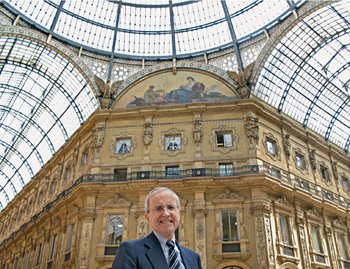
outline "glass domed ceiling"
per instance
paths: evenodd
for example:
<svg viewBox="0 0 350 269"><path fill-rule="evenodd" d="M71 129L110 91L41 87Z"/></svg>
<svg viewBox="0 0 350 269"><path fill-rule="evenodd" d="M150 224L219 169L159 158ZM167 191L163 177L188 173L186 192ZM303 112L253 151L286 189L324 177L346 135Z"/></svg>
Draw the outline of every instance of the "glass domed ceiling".
<svg viewBox="0 0 350 269"><path fill-rule="evenodd" d="M162 59L188 57L216 51L220 49L226 48L262 33L275 25L281 20L287 17L294 9L306 1L265 1L261 0L251 1L221 1L217 0L193 1L176 0L172 1L162 0L128 0L124 1L112 0L106 1L87 0L83 1L71 0L62 1L58 0L7 0L8 6L42 30L66 42L88 50L97 50L101 53L129 59L152 58Z"/></svg>

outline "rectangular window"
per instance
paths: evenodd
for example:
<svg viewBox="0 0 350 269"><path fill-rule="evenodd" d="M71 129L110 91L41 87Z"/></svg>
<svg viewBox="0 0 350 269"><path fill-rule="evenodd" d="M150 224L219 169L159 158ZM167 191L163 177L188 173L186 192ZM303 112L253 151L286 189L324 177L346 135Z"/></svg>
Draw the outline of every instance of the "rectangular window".
<svg viewBox="0 0 350 269"><path fill-rule="evenodd" d="M83 165L87 163L88 159L88 151L84 151L86 152L83 152L82 159L82 163Z"/></svg>
<svg viewBox="0 0 350 269"><path fill-rule="evenodd" d="M239 241L239 235L238 222L237 211L221 211L221 215L222 235L222 240L225 241Z"/></svg>
<svg viewBox="0 0 350 269"><path fill-rule="evenodd" d="M292 244L292 243L290 235L290 228L288 220L288 217L284 215L280 215L280 223L281 231L282 243L291 246Z"/></svg>
<svg viewBox="0 0 350 269"><path fill-rule="evenodd" d="M124 215L111 215L110 214L108 223L107 240L107 244L110 245L119 245L122 241L123 224L124 220Z"/></svg>
<svg viewBox="0 0 350 269"><path fill-rule="evenodd" d="M70 167L66 169L65 178L67 181L70 177L70 175L71 171Z"/></svg>
<svg viewBox="0 0 350 269"><path fill-rule="evenodd" d="M325 167L321 166L320 168L322 177L324 180L329 181L328 169Z"/></svg>
<svg viewBox="0 0 350 269"><path fill-rule="evenodd" d="M127 178L127 168L124 168L120 169L114 169L114 179L118 181L119 180L126 180Z"/></svg>
<svg viewBox="0 0 350 269"><path fill-rule="evenodd" d="M228 176L233 175L233 164L231 163L226 163L222 164L219 164L219 170L220 176Z"/></svg>
<svg viewBox="0 0 350 269"><path fill-rule="evenodd" d="M52 238L51 246L49 256L49 260L53 260L54 259L55 249L56 244L57 234L54 234Z"/></svg>
<svg viewBox="0 0 350 269"><path fill-rule="evenodd" d="M345 241L345 235L343 234L337 233L337 240L338 242L340 255L343 260L349 260L349 257Z"/></svg>
<svg viewBox="0 0 350 269"><path fill-rule="evenodd" d="M276 142L270 139L267 139L266 141L267 151L273 155L276 155Z"/></svg>
<svg viewBox="0 0 350 269"><path fill-rule="evenodd" d="M320 236L319 233L318 227L314 225L311 225L312 240L313 242L314 247L314 251L319 253L323 253L321 242Z"/></svg>
<svg viewBox="0 0 350 269"><path fill-rule="evenodd" d="M75 223L71 223L69 227L69 231L67 240L66 251L71 251L73 245L73 241L75 234Z"/></svg>
<svg viewBox="0 0 350 269"><path fill-rule="evenodd" d="M28 267L29 255L29 251L26 251L23 264L23 269L27 269Z"/></svg>
<svg viewBox="0 0 350 269"><path fill-rule="evenodd" d="M35 263L35 267L39 266L40 262L42 248L42 244L41 242L38 246L38 249L36 258Z"/></svg>
<svg viewBox="0 0 350 269"><path fill-rule="evenodd" d="M18 261L19 258L17 257L16 256L13 267L15 269L17 269Z"/></svg>
<svg viewBox="0 0 350 269"><path fill-rule="evenodd" d="M179 136L166 136L165 139L165 150L180 150L181 148L181 137Z"/></svg>
<svg viewBox="0 0 350 269"><path fill-rule="evenodd" d="M217 147L232 147L232 137L231 133L216 133L216 137Z"/></svg>
<svg viewBox="0 0 350 269"><path fill-rule="evenodd" d="M349 191L350 189L349 179L345 177L342 177L342 179L343 187L345 191Z"/></svg>
<svg viewBox="0 0 350 269"><path fill-rule="evenodd" d="M130 153L131 149L131 139L117 139L116 142L116 153L120 154L123 153Z"/></svg>
<svg viewBox="0 0 350 269"><path fill-rule="evenodd" d="M305 163L304 156L300 155L301 154L296 154L295 159L296 157L296 163L299 168L304 169L305 169L306 165L305 167Z"/></svg>
<svg viewBox="0 0 350 269"><path fill-rule="evenodd" d="M167 167L166 168L166 178L179 178L179 166L169 166Z"/></svg>

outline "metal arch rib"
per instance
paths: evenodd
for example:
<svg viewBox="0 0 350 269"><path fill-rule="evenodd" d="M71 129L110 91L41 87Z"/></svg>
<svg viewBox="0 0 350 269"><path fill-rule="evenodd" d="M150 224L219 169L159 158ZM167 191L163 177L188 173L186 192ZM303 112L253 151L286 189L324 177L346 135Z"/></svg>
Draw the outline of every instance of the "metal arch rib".
<svg viewBox="0 0 350 269"><path fill-rule="evenodd" d="M10 145L4 141L2 140L0 140L0 144L7 146L6 151L11 151L18 156L22 161L22 163L20 167L15 169L18 170L22 165L23 163L27 168L27 169L30 173L31 177L35 176L34 175L33 171L26 158L22 155L20 151L19 151L15 148ZM20 177L20 181L22 185L23 188L25 185L24 181L22 177ZM11 167L15 167L12 163ZM7 161L10 161L8 160L10 159L6 158Z"/></svg>
<svg viewBox="0 0 350 269"><path fill-rule="evenodd" d="M39 141L41 142L45 137L47 140L48 144L51 151L52 155L56 152L55 151L53 144L49 138L48 138L47 134L41 127L41 126L36 123L33 119L28 117L24 114L23 113L12 108L10 108L6 106L0 105L0 110L3 110L8 113L14 112L16 112L12 114L15 116L18 116L23 119L25 119L26 120L22 123L26 122L27 124L30 123L37 128L42 135L43 138ZM24 126L22 126L21 134L23 132L24 128ZM51 130L50 128L49 132Z"/></svg>

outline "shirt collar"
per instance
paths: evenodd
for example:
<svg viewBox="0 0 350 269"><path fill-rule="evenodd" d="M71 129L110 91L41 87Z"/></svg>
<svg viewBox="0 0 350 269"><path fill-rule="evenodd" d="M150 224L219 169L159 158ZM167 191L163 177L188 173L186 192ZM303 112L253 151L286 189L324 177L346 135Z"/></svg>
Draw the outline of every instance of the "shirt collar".
<svg viewBox="0 0 350 269"><path fill-rule="evenodd" d="M162 246L165 246L167 241L168 241L168 239L158 233L154 231L153 232L159 241ZM173 241L176 246L175 241L175 237L174 235L171 241Z"/></svg>

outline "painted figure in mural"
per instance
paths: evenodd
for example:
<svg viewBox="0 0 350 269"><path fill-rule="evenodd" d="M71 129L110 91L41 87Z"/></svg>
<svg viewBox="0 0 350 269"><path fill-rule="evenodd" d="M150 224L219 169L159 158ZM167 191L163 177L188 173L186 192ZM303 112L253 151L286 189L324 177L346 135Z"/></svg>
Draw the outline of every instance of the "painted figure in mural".
<svg viewBox="0 0 350 269"><path fill-rule="evenodd" d="M152 104L156 102L156 92L154 90L155 86L151 85L146 91L144 95L144 99L146 104Z"/></svg>
<svg viewBox="0 0 350 269"><path fill-rule="evenodd" d="M202 99L204 96L205 85L202 83L197 81L192 77L187 77L188 83L185 85L180 86L180 89L173 90L169 93L168 93L164 99L170 100L177 101L180 103L185 103L189 102L194 99Z"/></svg>
<svg viewBox="0 0 350 269"><path fill-rule="evenodd" d="M175 231L178 227L180 219L181 212L179 199L175 192L167 188L162 187L153 189L148 195L145 201L145 217L153 231L147 237L132 241L125 241L119 246L112 267L114 269L125 269L129 268L138 269L165 268L182 269L180 268L202 269L200 257L197 253L179 244L175 238Z"/></svg>

